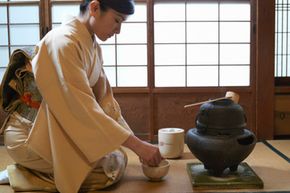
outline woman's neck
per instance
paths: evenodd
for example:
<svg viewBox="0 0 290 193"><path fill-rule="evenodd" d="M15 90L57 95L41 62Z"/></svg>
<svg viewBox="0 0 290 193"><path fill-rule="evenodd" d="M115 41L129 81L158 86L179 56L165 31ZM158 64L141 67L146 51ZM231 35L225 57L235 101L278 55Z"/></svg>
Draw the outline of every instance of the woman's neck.
<svg viewBox="0 0 290 193"><path fill-rule="evenodd" d="M91 35L92 37L94 36L94 32L90 24L90 16L87 14L83 15L80 15L77 17L79 21L83 24L84 24L88 31Z"/></svg>

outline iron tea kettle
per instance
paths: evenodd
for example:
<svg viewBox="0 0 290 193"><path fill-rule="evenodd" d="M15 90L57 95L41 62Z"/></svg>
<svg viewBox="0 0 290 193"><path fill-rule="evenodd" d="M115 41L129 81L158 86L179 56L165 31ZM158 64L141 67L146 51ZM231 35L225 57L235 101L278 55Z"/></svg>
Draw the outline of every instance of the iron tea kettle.
<svg viewBox="0 0 290 193"><path fill-rule="evenodd" d="M246 128L246 116L242 107L230 99L223 99L221 100L204 103L200 108L195 120L196 127L189 130L186 135L186 143L192 153L203 163L205 168L213 175L218 176L222 175L223 171L228 168L232 171L236 171L239 165L252 151L256 143L256 136L250 130Z"/></svg>

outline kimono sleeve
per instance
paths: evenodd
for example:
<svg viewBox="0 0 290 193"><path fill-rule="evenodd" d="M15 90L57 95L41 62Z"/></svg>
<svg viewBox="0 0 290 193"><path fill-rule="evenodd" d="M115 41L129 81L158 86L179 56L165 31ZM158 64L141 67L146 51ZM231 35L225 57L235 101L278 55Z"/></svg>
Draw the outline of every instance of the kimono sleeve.
<svg viewBox="0 0 290 193"><path fill-rule="evenodd" d="M109 82L103 69L102 69L101 73L97 82L93 87L93 91L95 96L99 102L100 105L106 114L112 118L116 121L124 128L131 132L133 135L133 132L123 117L121 111L120 107L113 95L112 89Z"/></svg>

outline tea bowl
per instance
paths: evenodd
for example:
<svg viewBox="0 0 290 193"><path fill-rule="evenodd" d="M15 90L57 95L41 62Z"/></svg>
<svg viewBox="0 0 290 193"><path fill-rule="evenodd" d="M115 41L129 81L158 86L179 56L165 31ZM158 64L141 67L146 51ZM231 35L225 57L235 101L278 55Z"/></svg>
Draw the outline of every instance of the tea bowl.
<svg viewBox="0 0 290 193"><path fill-rule="evenodd" d="M157 182L162 180L168 173L170 166L169 161L167 160L162 160L158 166L152 167L154 166L150 166L143 164L142 165L142 170L145 176L148 177L149 181L152 181Z"/></svg>

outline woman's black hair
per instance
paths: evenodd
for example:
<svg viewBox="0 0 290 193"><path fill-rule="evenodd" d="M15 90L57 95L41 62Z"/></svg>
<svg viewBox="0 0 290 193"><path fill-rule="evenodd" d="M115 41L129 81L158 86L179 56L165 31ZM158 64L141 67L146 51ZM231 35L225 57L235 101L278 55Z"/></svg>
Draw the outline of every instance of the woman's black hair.
<svg viewBox="0 0 290 193"><path fill-rule="evenodd" d="M86 0L84 1L80 4L80 13L83 14L85 13L88 7L88 4L91 2Z"/></svg>
<svg viewBox="0 0 290 193"><path fill-rule="evenodd" d="M122 13L123 14L130 15L134 13L134 0L98 0L100 4L100 7L102 11L106 11L109 8L111 8L118 12ZM80 9L80 13L83 14L87 11L89 3L93 0L84 0L82 4L81 2Z"/></svg>

